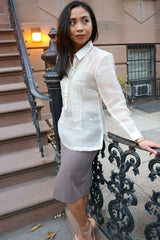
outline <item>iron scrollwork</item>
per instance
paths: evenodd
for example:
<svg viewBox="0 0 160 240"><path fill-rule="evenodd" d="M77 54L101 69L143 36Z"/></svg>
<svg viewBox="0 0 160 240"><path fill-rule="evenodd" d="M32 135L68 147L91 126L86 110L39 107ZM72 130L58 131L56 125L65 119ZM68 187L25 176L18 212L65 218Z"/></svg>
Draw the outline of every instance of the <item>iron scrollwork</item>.
<svg viewBox="0 0 160 240"><path fill-rule="evenodd" d="M152 197L150 198L151 200L146 203L145 206L146 211L152 215L153 215L157 217L157 221L155 222L153 222L147 225L145 229L145 238L148 240L160 240L160 192L153 191ZM149 177L151 181L153 181L158 177L156 176L160 177L160 166L159 168L160 162L160 153L158 156L150 161L148 167L150 171ZM158 163L158 167L157 165Z"/></svg>
<svg viewBox="0 0 160 240"><path fill-rule="evenodd" d="M134 228L134 220L130 211L128 207L131 205L137 205L137 199L134 193L134 183L130 179L126 177L126 173L132 168L135 175L139 173L138 167L140 166L140 158L139 156L133 147L129 147L129 150L123 151L119 144L114 141L108 145L109 159L110 163L115 163L119 170L119 172L112 171L111 176L109 181L106 180L103 175L102 165L96 157L93 163L93 184L90 193L89 208L91 215L93 215L100 225L101 229L108 238L109 239L132 240L130 234ZM106 224L104 218L102 211L103 203L103 196L101 191L100 184L106 184L111 193L115 194L115 199L110 201L108 205L108 210L110 218Z"/></svg>
<svg viewBox="0 0 160 240"><path fill-rule="evenodd" d="M111 200L108 206L109 210L110 218L107 224L107 228L109 232L113 239L119 239L124 240L122 239L131 240L130 234L134 228L134 220L128 206L132 205L137 206L137 199L135 193L134 187L134 183L130 179L126 177L126 173L132 168L135 175L139 173L138 167L140 166L140 158L135 149L130 147L129 150L123 151L117 142L114 142L109 145L108 149L109 153L109 159L110 163L115 162L119 170L119 172L112 171L111 180L107 182L108 187L110 191L117 197L113 200Z"/></svg>
<svg viewBox="0 0 160 240"><path fill-rule="evenodd" d="M92 175L93 181L92 186L90 189L90 198L88 204L88 210L91 215L95 217L96 220L101 226L104 222L104 217L102 212L103 202L103 195L100 186L101 184L104 185L105 181L103 174L102 165L98 158L100 152L98 150L98 152L95 157L92 164ZM101 154L102 158L104 158L105 143L104 142L103 147Z"/></svg>

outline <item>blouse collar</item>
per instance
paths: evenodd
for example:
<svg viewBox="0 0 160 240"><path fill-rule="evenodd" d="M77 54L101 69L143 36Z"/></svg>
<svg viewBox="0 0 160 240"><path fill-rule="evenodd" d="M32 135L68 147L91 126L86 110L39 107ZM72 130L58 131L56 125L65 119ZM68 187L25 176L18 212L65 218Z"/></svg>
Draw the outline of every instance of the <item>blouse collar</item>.
<svg viewBox="0 0 160 240"><path fill-rule="evenodd" d="M85 46L81 48L78 52L76 52L75 56L77 57L79 61L84 57L93 46L93 44L91 40L88 42L87 42Z"/></svg>

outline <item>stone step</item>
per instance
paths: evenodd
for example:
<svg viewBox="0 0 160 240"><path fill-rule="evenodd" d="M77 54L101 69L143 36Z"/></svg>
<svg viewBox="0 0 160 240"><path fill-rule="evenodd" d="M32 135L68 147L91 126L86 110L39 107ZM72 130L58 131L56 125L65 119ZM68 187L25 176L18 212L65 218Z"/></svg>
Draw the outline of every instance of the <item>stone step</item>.
<svg viewBox="0 0 160 240"><path fill-rule="evenodd" d="M1 68L17 67L20 67L21 66L20 57L18 53L6 53L4 54L0 54L0 64Z"/></svg>
<svg viewBox="0 0 160 240"><path fill-rule="evenodd" d="M0 68L0 85L3 84L16 83L20 82L24 82L23 78L22 67L7 67L5 68Z"/></svg>
<svg viewBox="0 0 160 240"><path fill-rule="evenodd" d="M5 23L5 22L9 23L9 16L8 15L4 13L0 13L0 21L1 23Z"/></svg>
<svg viewBox="0 0 160 240"><path fill-rule="evenodd" d="M76 234L78 231L78 225L74 217L67 207L65 207L65 212L69 223L74 234ZM95 238L98 240L108 240L108 239L103 233L98 226L96 226L95 231Z"/></svg>
<svg viewBox="0 0 160 240"><path fill-rule="evenodd" d="M14 125L27 122L31 122L32 120L30 105L28 101L27 100L25 101L20 101L8 103L2 104L0 104L0 127L12 125ZM41 114L40 112L43 107L41 100L37 99L36 104L37 102L38 117L39 121L41 118Z"/></svg>
<svg viewBox="0 0 160 240"><path fill-rule="evenodd" d="M8 28L9 30L11 26L9 22L8 21L6 22L0 23L0 29L7 29Z"/></svg>
<svg viewBox="0 0 160 240"><path fill-rule="evenodd" d="M3 74L12 74L18 72L22 72L22 67L20 66L16 67L8 67L2 68L1 66L0 71L0 76Z"/></svg>
<svg viewBox="0 0 160 240"><path fill-rule="evenodd" d="M69 224L64 213L63 213L53 217L40 221L36 222L20 228L1 234L0 240L44 240L48 237L45 238L45 236L47 236L48 231L51 231L57 234L56 235L53 239L54 240L73 240L74 235L73 234L72 232ZM38 224L40 224L40 227L34 232L30 232L29 230L34 226Z"/></svg>
<svg viewBox="0 0 160 240"><path fill-rule="evenodd" d="M6 103L20 101L27 100L27 93L25 84L22 82L23 83L18 83L6 84L0 85L0 102L1 104Z"/></svg>
<svg viewBox="0 0 160 240"><path fill-rule="evenodd" d="M42 158L38 147L15 152L14 153L2 154L0 157L0 188L4 188L9 186L18 184L36 179L42 177L53 175L57 174L56 173L55 151L54 151L53 147L49 144L44 146L44 157Z"/></svg>
<svg viewBox="0 0 160 240"><path fill-rule="evenodd" d="M36 130L34 125L33 122L30 122L26 123L14 125L3 127L0 128L0 154L4 154L18 151L23 150L29 148L36 147L38 146L37 139ZM41 134L41 140L43 145L47 145L47 135L49 131L49 128L47 124L44 120L39 121L39 122Z"/></svg>
<svg viewBox="0 0 160 240"><path fill-rule="evenodd" d="M8 1L6 0L1 0L0 3L1 3L0 8L0 14L5 14L9 16L8 7Z"/></svg>
<svg viewBox="0 0 160 240"><path fill-rule="evenodd" d="M1 55L3 53L16 53L17 52L16 41L17 40L0 40L0 51Z"/></svg>
<svg viewBox="0 0 160 240"><path fill-rule="evenodd" d="M10 28L10 21L8 8L8 4L7 0L1 0L0 3L0 29Z"/></svg>
<svg viewBox="0 0 160 240"><path fill-rule="evenodd" d="M0 201L1 205L0 212L0 234L35 222L40 220L49 218L62 212L64 208L64 204L61 203L55 200L53 195L53 191L55 176L52 176L34 180L6 188L0 189Z"/></svg>
<svg viewBox="0 0 160 240"><path fill-rule="evenodd" d="M13 29L9 29L9 28L4 29L0 28L0 40L14 40L15 38L14 37L14 33Z"/></svg>

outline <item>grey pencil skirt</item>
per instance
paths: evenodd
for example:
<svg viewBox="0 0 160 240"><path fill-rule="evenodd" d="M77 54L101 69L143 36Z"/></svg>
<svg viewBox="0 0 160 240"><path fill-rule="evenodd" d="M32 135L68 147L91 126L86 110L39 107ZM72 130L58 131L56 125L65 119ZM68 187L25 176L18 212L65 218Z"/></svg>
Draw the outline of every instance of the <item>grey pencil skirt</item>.
<svg viewBox="0 0 160 240"><path fill-rule="evenodd" d="M74 151L67 148L62 144L61 145L61 164L60 169L57 175L56 180L54 187L54 198L62 202L72 202L76 201L84 196L89 190L92 185L92 162L97 153L97 151Z"/></svg>

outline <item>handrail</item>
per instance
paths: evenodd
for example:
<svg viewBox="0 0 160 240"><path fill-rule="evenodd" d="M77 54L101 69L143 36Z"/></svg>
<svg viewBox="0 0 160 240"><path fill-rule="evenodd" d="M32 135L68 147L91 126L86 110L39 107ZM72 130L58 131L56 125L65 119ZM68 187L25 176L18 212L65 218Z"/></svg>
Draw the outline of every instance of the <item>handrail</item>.
<svg viewBox="0 0 160 240"><path fill-rule="evenodd" d="M109 139L113 140L115 142L123 144L130 147L130 148L134 148L141 149L142 151L142 148L138 145L136 145L134 141L124 138L118 135L114 134L110 132L108 132L108 135ZM157 153L160 153L160 149L156 148ZM144 148L143 151L147 151L148 150L144 150Z"/></svg>
<svg viewBox="0 0 160 240"><path fill-rule="evenodd" d="M19 20L17 13L16 7L15 5L15 1L13 0L8 0L8 1L10 5L10 11L12 11L12 16L15 23L15 30L17 35L19 39L19 43L21 52L23 59L23 64L25 68L25 72L27 76L29 87L31 92L34 96L43 100L51 100L48 98L50 97L40 93L37 89L34 78L32 70L29 59L26 47L23 36Z"/></svg>

